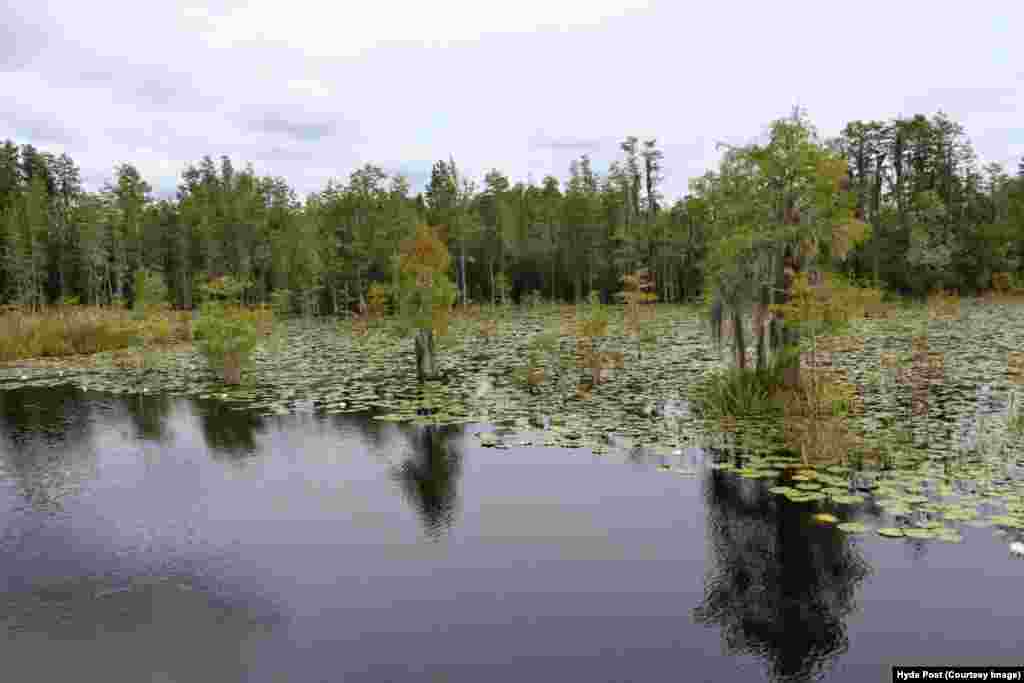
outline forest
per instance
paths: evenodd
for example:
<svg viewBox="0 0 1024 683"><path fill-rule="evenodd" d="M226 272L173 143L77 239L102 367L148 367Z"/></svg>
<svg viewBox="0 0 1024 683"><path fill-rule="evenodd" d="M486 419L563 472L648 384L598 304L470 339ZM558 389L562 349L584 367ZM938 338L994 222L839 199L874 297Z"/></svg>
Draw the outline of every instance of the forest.
<svg viewBox="0 0 1024 683"><path fill-rule="evenodd" d="M798 111L771 124L772 140L795 136L793 145L766 144L726 149L719 167L691 181L688 194L672 201L661 192L667 161L655 139L624 138L618 158L600 175L586 155L571 163L566 181L548 175L539 184L516 182L495 167L480 182L467 176L451 158L434 163L428 186L417 192L405 178L369 163L302 199L282 177L257 175L250 164L240 170L230 158L206 156L184 170L174 199L156 199L148 182L130 162L119 162L110 181L99 191L84 191L76 161L8 141L0 149L0 303L35 309L54 303L132 304L139 272L161 276L174 308L190 309L202 301L204 284L225 275L245 284L244 303L283 302L293 313L340 314L363 307L371 284L394 281L400 244L421 224L436 226L451 255L450 272L460 302L517 302L529 297L577 303L596 291L603 302L611 302L625 275L643 269L650 273L659 302L698 302L721 284L723 245L753 229L815 221L815 185L824 174L838 175L842 192L829 199L862 226L834 264L845 276L906 296L951 289L965 295L1020 285L1024 271L1024 159L1012 176L998 163L980 166L964 127L942 113L881 121L850 121L835 138L821 138L805 112Z"/></svg>

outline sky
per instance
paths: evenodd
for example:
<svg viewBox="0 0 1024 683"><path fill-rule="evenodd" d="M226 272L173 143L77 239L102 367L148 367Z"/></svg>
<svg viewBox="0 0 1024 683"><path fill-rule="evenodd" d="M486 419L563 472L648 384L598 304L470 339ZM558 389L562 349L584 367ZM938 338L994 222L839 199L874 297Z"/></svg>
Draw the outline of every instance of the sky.
<svg viewBox="0 0 1024 683"><path fill-rule="evenodd" d="M782 2L776 3L637 0L519 0L509 3L457 0L364 2L296 0L123 2L111 0L0 0L0 137L58 154L65 151L80 165L86 189L98 189L124 161L135 165L160 195L173 193L183 169L206 154L286 179L303 196L369 162L409 177L414 193L423 189L435 160L451 158L478 182L495 167L515 181L567 176L570 161L588 153L600 172L621 155L617 144L628 135L656 139L664 154L664 193L671 201L686 194L688 180L717 167L716 141L741 144L761 137L769 122L803 106L823 136L836 135L847 121L944 111L965 127L980 160L1015 167L1024 149L1024 2Z"/></svg>

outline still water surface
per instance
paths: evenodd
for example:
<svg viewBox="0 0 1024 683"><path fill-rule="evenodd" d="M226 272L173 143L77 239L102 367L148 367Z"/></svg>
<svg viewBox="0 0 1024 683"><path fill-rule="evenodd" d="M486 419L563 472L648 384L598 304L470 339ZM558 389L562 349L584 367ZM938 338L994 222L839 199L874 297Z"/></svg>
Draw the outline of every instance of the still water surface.
<svg viewBox="0 0 1024 683"><path fill-rule="evenodd" d="M965 528L960 546L851 536L809 522L807 512L765 492L766 485L700 467L704 454L694 448L685 455L698 471L690 478L657 470L657 456L595 456L584 450L482 448L474 433L481 427L431 428L377 422L364 416L304 414L266 419L214 403L178 399L112 396L59 388L0 392L0 611L6 632L0 662L10 680L198 681L715 681L888 680L891 664L1016 665L1023 664L1024 567L988 529Z"/></svg>

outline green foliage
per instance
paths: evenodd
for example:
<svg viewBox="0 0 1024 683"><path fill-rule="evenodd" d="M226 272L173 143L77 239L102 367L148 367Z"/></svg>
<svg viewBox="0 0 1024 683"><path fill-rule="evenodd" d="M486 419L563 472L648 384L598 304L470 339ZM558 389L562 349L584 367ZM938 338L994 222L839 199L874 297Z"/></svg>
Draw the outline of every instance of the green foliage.
<svg viewBox="0 0 1024 683"><path fill-rule="evenodd" d="M134 278L134 309L137 314L144 315L164 307L168 300L168 289L161 274L147 269L141 269L136 271Z"/></svg>
<svg viewBox="0 0 1024 683"><path fill-rule="evenodd" d="M270 297L271 304L271 308L276 316L284 318L291 314L293 309L292 302L292 291L288 289L278 289L273 292Z"/></svg>
<svg viewBox="0 0 1024 683"><path fill-rule="evenodd" d="M240 302L244 291L252 286L252 282L247 280L240 280L230 275L225 275L212 279L200 286L200 290L204 294L207 301L216 302Z"/></svg>
<svg viewBox="0 0 1024 683"><path fill-rule="evenodd" d="M368 163L303 199L282 179L206 156L183 171L175 200L153 201L151 186L132 163L118 165L109 183L99 192L85 192L74 161L8 142L0 146L0 296L3 301L37 308L71 295L90 305L125 300L139 271L162 271L171 304L189 310L203 301L208 278L223 275L249 284L240 295L245 304L272 302L277 291L290 300L289 312L344 314L360 305L370 282L395 274L392 291L401 290L392 260L422 220L432 225L455 258L451 274L465 297L505 302L522 287L541 290L549 300L582 303L591 289L610 301L623 275L648 269L660 302L694 301L711 289L725 308L725 318L750 313L766 286L775 287L788 248L795 269L836 269L919 297L937 287L968 293L989 288L993 272L1024 276L1024 177L1012 177L1000 165L979 166L962 127L943 114L879 121L851 121L834 140L823 140L802 111L770 123L767 142L727 150L719 167L693 181L688 194L671 203L662 194L666 159L654 140L626 136L606 174L598 174L587 155L573 161L563 182L554 176L518 183L496 168L476 184L449 159L437 162L422 196L405 178Z"/></svg>
<svg viewBox="0 0 1024 683"><path fill-rule="evenodd" d="M711 373L703 379L695 393L696 398L695 408L700 415L708 419L716 419L726 417L742 418L776 416L781 414L781 407L774 397L777 389L781 383L781 376L777 370L762 370L730 368Z"/></svg>
<svg viewBox="0 0 1024 683"><path fill-rule="evenodd" d="M539 308L544 302L540 290L530 290L523 298L523 303L530 308Z"/></svg>
<svg viewBox="0 0 1024 683"><path fill-rule="evenodd" d="M557 331L548 330L535 335L530 339L529 348L531 352L536 352L540 354L550 355L558 352L560 343L560 338Z"/></svg>
<svg viewBox="0 0 1024 683"><path fill-rule="evenodd" d="M268 309L247 308L215 300L204 303L193 329L197 345L212 367L221 367L229 356L234 356L243 364L249 360L252 353L260 343L272 321L272 315Z"/></svg>
<svg viewBox="0 0 1024 683"><path fill-rule="evenodd" d="M495 289L497 302L502 305L506 305L510 302L509 295L511 288L511 284L507 276L504 272L500 272L495 275Z"/></svg>

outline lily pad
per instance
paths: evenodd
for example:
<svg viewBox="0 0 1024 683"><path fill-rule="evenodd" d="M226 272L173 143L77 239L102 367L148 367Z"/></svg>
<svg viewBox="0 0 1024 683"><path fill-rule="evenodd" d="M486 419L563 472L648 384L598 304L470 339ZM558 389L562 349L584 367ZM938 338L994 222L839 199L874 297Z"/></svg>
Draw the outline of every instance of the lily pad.
<svg viewBox="0 0 1024 683"><path fill-rule="evenodd" d="M781 495L792 493L796 493L798 491L792 487L786 486L776 486L768 489L769 493Z"/></svg>
<svg viewBox="0 0 1024 683"><path fill-rule="evenodd" d="M903 530L903 532L906 537L920 540L926 540L936 538L937 534L934 530L919 528L908 528Z"/></svg>
<svg viewBox="0 0 1024 683"><path fill-rule="evenodd" d="M865 500L864 496L853 494L844 494L842 495L837 495L832 497L832 499L835 503L842 504L856 504L864 502Z"/></svg>
<svg viewBox="0 0 1024 683"><path fill-rule="evenodd" d="M904 533L902 529L893 527L885 527L877 529L878 534L884 537L891 538L900 538L904 536Z"/></svg>

